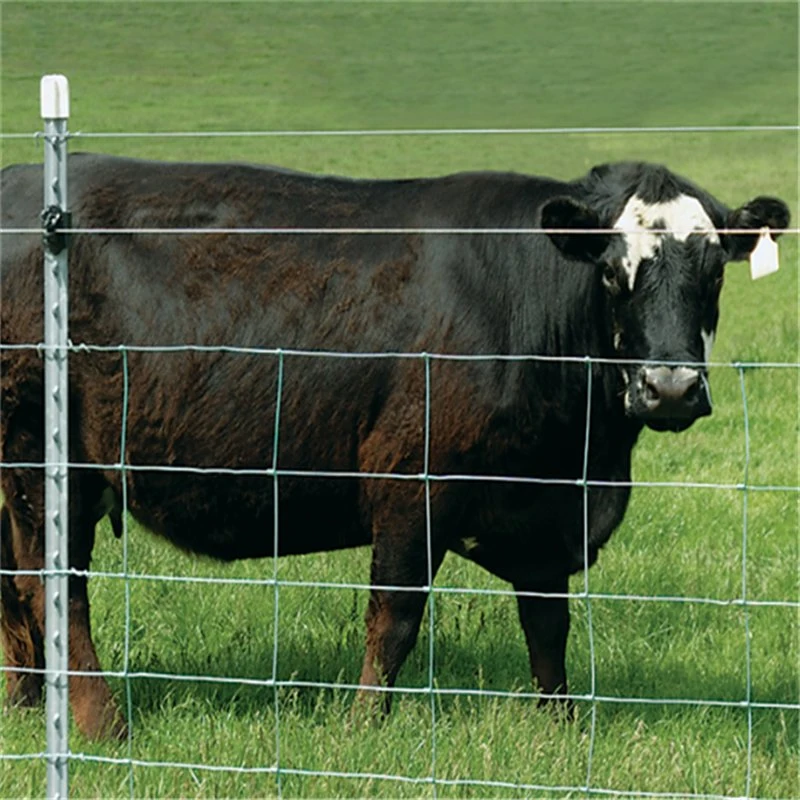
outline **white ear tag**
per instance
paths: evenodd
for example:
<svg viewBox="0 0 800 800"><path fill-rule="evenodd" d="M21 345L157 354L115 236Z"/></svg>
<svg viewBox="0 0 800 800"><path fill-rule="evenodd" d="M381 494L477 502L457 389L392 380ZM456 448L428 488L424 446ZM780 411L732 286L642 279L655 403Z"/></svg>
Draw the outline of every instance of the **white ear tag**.
<svg viewBox="0 0 800 800"><path fill-rule="evenodd" d="M778 253L778 247L776 242L770 235L768 226L760 229L760 235L756 245L750 255L750 262L751 276L753 280L760 278L779 270Z"/></svg>

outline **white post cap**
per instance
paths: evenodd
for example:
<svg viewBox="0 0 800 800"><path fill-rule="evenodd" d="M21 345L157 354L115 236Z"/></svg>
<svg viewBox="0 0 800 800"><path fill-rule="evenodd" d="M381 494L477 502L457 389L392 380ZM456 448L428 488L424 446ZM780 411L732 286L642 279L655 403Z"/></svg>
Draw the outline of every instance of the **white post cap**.
<svg viewBox="0 0 800 800"><path fill-rule="evenodd" d="M63 75L54 74L42 76L40 87L40 96L41 118L46 119L69 119L69 86L67 78Z"/></svg>

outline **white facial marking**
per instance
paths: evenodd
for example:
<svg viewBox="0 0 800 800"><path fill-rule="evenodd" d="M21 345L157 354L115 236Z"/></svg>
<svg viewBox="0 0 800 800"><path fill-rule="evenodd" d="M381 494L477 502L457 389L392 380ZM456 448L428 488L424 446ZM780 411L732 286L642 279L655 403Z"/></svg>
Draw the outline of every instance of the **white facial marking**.
<svg viewBox="0 0 800 800"><path fill-rule="evenodd" d="M704 362L708 364L713 346L715 334L711 332L701 329L700 334L703 342L704 350Z"/></svg>
<svg viewBox="0 0 800 800"><path fill-rule="evenodd" d="M662 237L671 236L679 241L685 241L692 232L700 230L711 230L711 234L706 234L712 242L719 243L719 238L714 228L713 223L697 199L686 195L681 195L665 203L648 204L634 194L628 201L613 228L624 231L627 254L623 260L623 265L628 277L630 290L633 290L637 271L642 261L653 257L659 248ZM656 224L663 225L665 230L651 230ZM647 231L640 234L636 231Z"/></svg>

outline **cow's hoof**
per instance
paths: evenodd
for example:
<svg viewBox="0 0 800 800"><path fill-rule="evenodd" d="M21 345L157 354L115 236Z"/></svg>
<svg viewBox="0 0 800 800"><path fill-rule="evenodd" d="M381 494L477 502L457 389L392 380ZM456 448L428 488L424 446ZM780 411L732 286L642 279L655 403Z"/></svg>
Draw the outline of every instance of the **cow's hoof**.
<svg viewBox="0 0 800 800"><path fill-rule="evenodd" d="M548 697L546 698L540 698L537 704L539 708L545 709L549 712L553 719L559 722L565 722L572 723L576 721L578 717L577 707L572 699L559 697Z"/></svg>
<svg viewBox="0 0 800 800"><path fill-rule="evenodd" d="M38 674L8 672L6 676L7 686L7 704L9 708L22 708L38 706L42 701L43 676Z"/></svg>
<svg viewBox="0 0 800 800"><path fill-rule="evenodd" d="M123 741L127 739L129 734L128 727L126 721L118 711L113 717L104 719L88 724L77 723L81 733L89 739L97 741Z"/></svg>
<svg viewBox="0 0 800 800"><path fill-rule="evenodd" d="M114 740L121 741L128 738L128 728L126 720L115 704L111 703L100 710L95 708L75 706L73 712L75 722L79 730L86 738L94 740Z"/></svg>
<svg viewBox="0 0 800 800"><path fill-rule="evenodd" d="M378 726L384 721L389 712L390 694L383 691L360 688L357 693L351 709L348 725L348 729L361 729Z"/></svg>

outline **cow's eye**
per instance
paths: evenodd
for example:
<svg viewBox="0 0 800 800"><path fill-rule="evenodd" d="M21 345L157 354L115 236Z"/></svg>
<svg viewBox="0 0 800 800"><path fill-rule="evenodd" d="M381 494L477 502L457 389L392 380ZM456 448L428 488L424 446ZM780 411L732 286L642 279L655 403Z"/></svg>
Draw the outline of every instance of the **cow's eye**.
<svg viewBox="0 0 800 800"><path fill-rule="evenodd" d="M613 265L609 264L606 264L603 269L603 274L602 276L604 284L610 288L616 285L616 278L617 272Z"/></svg>

